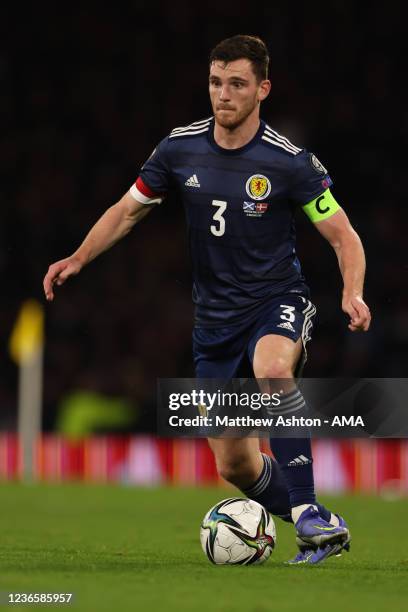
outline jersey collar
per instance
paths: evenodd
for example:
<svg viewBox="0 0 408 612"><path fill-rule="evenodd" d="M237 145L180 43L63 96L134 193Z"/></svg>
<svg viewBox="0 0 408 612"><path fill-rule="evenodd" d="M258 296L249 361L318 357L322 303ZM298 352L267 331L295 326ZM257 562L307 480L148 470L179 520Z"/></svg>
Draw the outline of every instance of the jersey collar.
<svg viewBox="0 0 408 612"><path fill-rule="evenodd" d="M233 149L227 149L220 146L215 142L214 135L214 125L216 119L212 118L207 134L209 142L212 148L217 152L223 155L230 156L236 156L241 154L245 152L257 144L258 141L265 128L265 123L261 118L259 127L254 137L245 145L239 148Z"/></svg>

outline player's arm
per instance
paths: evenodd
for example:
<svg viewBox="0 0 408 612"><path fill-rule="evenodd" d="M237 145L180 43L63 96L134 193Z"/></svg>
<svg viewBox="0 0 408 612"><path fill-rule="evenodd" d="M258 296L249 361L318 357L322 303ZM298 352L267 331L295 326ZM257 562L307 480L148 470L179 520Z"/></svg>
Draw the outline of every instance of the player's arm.
<svg viewBox="0 0 408 612"><path fill-rule="evenodd" d="M46 299L52 301L54 297L53 284L61 285L71 276L78 274L82 268L129 233L133 226L147 215L154 207L154 203L145 204L135 199L131 192L127 192L117 203L107 209L91 229L83 242L75 252L69 257L52 264L49 268L43 282Z"/></svg>
<svg viewBox="0 0 408 612"><path fill-rule="evenodd" d="M336 202L329 189L322 195L303 207L319 232L331 245L336 253L343 280L342 310L350 316L349 330L354 331L367 331L370 325L371 317L370 311L363 299L363 292L366 264L364 250L360 238L350 223L346 213Z"/></svg>

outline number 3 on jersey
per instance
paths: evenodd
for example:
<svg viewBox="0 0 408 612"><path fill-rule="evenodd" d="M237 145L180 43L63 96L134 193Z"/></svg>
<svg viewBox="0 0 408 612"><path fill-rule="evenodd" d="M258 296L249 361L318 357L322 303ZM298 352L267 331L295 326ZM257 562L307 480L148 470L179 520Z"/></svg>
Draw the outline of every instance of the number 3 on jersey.
<svg viewBox="0 0 408 612"><path fill-rule="evenodd" d="M212 224L210 227L211 233L215 236L219 237L224 235L225 231L225 219L223 216L227 206L227 201L213 200L212 205L218 207L213 216L212 219L218 223L218 225Z"/></svg>

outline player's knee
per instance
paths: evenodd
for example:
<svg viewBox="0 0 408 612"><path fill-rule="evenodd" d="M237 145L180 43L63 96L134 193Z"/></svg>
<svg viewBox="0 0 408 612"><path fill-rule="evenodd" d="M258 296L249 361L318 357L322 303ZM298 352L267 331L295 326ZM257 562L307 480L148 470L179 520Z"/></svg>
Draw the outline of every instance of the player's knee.
<svg viewBox="0 0 408 612"><path fill-rule="evenodd" d="M277 379L281 379L292 378L293 374L289 363L284 359L276 358L272 360L258 365L255 370L255 374L256 378Z"/></svg>

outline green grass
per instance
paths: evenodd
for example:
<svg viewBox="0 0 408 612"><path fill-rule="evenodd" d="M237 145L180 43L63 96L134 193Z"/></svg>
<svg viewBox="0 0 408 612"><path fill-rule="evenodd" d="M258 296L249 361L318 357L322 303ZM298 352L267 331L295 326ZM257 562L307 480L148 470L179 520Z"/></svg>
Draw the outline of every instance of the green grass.
<svg viewBox="0 0 408 612"><path fill-rule="evenodd" d="M278 544L273 556L261 567L218 567L210 564L201 551L198 535L200 521L209 507L224 497L231 496L231 490L214 489L170 488L149 489L83 485L41 486L0 485L0 523L2 527L0 541L0 592L28 592L75 592L75 604L66 608L75 610L120 612L130 610L192 611L255 612L298 610L302 612L320 610L350 612L355 610L396 611L405 609L408 598L408 570L407 499L389 502L373 497L357 497L322 498L331 507L343 514L351 524L353 539L351 552L317 567L287 567L282 563L295 553L293 527L277 520ZM31 606L12 606L19 611Z"/></svg>

